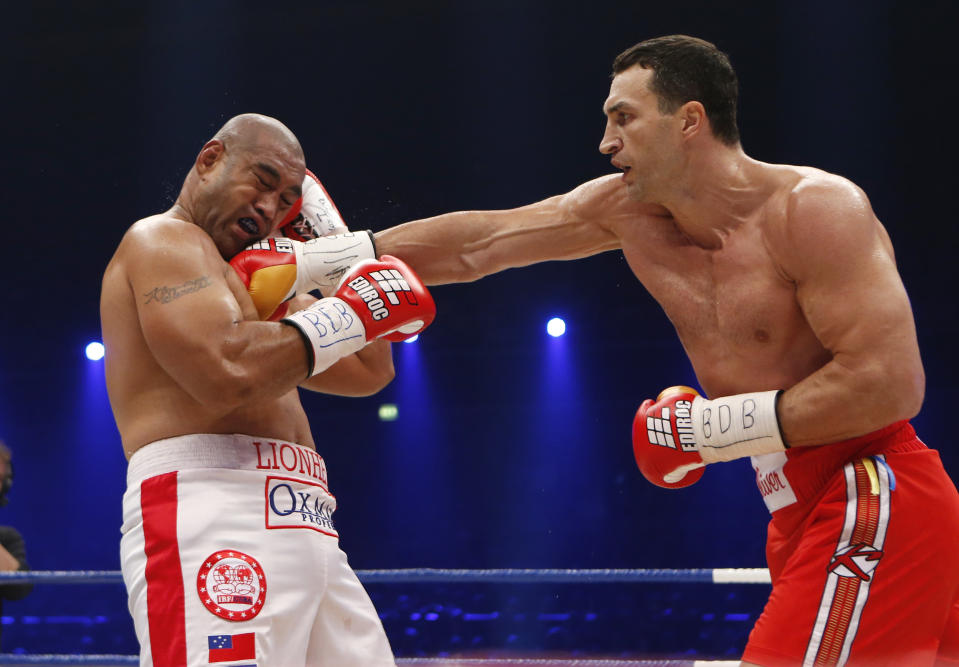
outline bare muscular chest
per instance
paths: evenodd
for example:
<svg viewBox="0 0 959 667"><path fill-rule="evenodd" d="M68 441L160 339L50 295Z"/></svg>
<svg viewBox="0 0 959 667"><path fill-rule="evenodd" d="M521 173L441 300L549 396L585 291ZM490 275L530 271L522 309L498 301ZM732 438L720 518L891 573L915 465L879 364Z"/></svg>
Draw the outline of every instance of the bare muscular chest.
<svg viewBox="0 0 959 667"><path fill-rule="evenodd" d="M701 382L711 395L746 390L738 385L768 384L780 386L821 363L823 351L805 319L796 298L794 286L779 270L766 249L759 229L754 227L741 228L726 238L722 249L708 250L690 244L668 223L632 225L622 236L624 253L634 274L661 306L676 329Z"/></svg>

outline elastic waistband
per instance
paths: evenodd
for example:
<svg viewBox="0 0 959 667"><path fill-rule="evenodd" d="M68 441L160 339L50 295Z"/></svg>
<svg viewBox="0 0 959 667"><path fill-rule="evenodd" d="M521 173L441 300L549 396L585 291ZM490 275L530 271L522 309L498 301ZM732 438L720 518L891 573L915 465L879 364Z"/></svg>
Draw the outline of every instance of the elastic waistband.
<svg viewBox="0 0 959 667"><path fill-rule="evenodd" d="M816 498L825 486L848 462L877 455L923 450L927 447L918 439L909 421L899 421L876 431L847 440L825 445L793 448L782 454L765 455L753 458L753 466L756 473L758 486L770 512L776 514Z"/></svg>
<svg viewBox="0 0 959 667"><path fill-rule="evenodd" d="M260 471L266 473L280 472L285 475L311 481L318 481L328 488L326 464L322 457L311 448L279 440L239 434L192 434L155 441L134 452L128 464L127 479L128 488L149 478L170 472L194 469L226 469Z"/></svg>

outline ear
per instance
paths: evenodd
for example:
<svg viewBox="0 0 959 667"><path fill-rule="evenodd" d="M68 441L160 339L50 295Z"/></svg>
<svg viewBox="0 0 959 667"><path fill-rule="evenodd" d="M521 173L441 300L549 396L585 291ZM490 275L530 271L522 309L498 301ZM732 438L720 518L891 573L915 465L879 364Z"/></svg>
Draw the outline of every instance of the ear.
<svg viewBox="0 0 959 667"><path fill-rule="evenodd" d="M202 175L211 171L225 154L225 148L223 142L217 139L210 139L202 148L196 159L196 168L198 173Z"/></svg>
<svg viewBox="0 0 959 667"><path fill-rule="evenodd" d="M681 106L679 110L678 115L682 122L681 129L682 134L685 139L691 138L697 135L706 125L708 121L704 106L699 101L689 101Z"/></svg>

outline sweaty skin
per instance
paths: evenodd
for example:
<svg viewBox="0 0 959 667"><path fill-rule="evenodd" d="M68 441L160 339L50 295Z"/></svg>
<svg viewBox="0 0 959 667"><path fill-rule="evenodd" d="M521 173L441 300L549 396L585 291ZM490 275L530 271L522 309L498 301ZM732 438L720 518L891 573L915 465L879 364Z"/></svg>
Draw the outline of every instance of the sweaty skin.
<svg viewBox="0 0 959 667"><path fill-rule="evenodd" d="M600 177L562 195L513 210L458 212L403 224L376 234L377 249L406 260L426 284L472 281L489 274L542 261L574 259L621 248L635 276L662 307L675 328L708 397L784 388L777 410L785 439L792 446L825 444L861 435L917 414L923 398L924 377L910 304L896 267L891 242L862 191L846 179L812 168L761 163L747 156L739 144L726 145L713 136L701 103L688 102L672 113L662 113L648 84L652 71L636 66L615 76L604 109L608 121L600 148L624 174Z"/></svg>
<svg viewBox="0 0 959 667"><path fill-rule="evenodd" d="M104 274L101 296L101 325L106 351L106 376L108 392L127 459L139 448L156 440L193 433L240 433L315 446L295 387L346 395L367 395L385 386L394 376L388 342L376 342L306 381L308 353L297 330L278 322L260 322L246 289L226 260L247 245L268 235L299 195L305 168L301 149L290 131L272 119L248 114L232 120L201 151L174 206L169 211L137 221L128 229ZM307 306L312 297L298 297L293 310Z"/></svg>

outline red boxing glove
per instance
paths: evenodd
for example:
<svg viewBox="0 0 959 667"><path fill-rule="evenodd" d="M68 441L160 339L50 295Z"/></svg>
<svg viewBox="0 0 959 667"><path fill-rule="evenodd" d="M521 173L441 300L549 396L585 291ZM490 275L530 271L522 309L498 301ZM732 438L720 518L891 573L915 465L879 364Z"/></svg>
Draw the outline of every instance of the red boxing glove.
<svg viewBox="0 0 959 667"><path fill-rule="evenodd" d="M692 424L692 402L700 395L689 386L674 386L662 391L655 401L648 399L642 403L637 412L633 424L633 449L636 462L643 475L652 483L665 488L682 488L696 483L703 476L705 463L699 453Z"/></svg>
<svg viewBox="0 0 959 667"><path fill-rule="evenodd" d="M297 279L297 261L292 242L284 238L268 238L255 243L233 257L229 262L246 287L256 307L260 321L271 318L281 304L293 295L292 291Z"/></svg>
<svg viewBox="0 0 959 667"><path fill-rule="evenodd" d="M655 402L648 400L639 407L633 425L633 445L636 461L644 476L655 484L668 488L678 488L691 485L701 478L704 465L751 456L757 456L784 451L788 446L784 439L778 419L777 406L782 390L771 390L735 394L708 400L701 397L693 388L676 385L661 392Z"/></svg>
<svg viewBox="0 0 959 667"><path fill-rule="evenodd" d="M307 347L310 376L320 373L340 359L361 349L370 341L382 337L400 341L415 335L431 323L435 316L435 307L432 297L419 279L407 265L394 257L384 256L378 260L365 260L358 263L345 275L335 295L318 300L305 309L285 316L280 322L298 328Z"/></svg>
<svg viewBox="0 0 959 667"><path fill-rule="evenodd" d="M378 260L363 260L354 265L342 280L335 296L348 303L363 321L368 341L381 337L394 342L401 342L416 335L427 327L435 317L435 305L431 295L410 267L396 257L385 255Z"/></svg>

